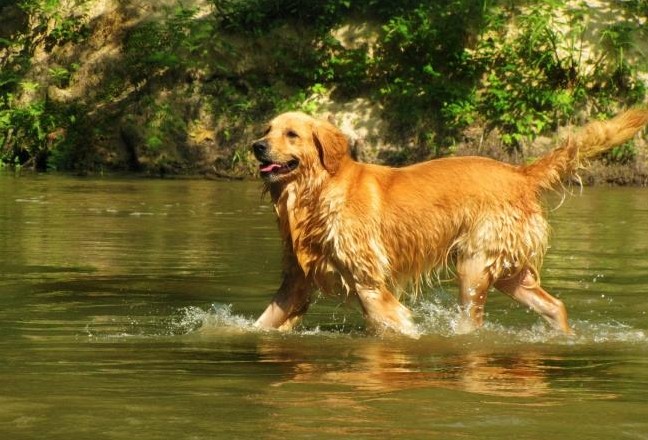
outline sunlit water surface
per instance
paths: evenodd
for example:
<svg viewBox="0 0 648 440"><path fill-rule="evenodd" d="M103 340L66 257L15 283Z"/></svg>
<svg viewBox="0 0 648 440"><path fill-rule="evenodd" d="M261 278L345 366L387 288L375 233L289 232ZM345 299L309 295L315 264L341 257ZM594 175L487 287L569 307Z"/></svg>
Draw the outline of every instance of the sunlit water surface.
<svg viewBox="0 0 648 440"><path fill-rule="evenodd" d="M269 201L261 199L258 183L121 179L82 179L52 176L16 177L0 174L0 439L68 439L375 438L502 439L648 439L648 189L587 188L550 215L554 232L542 275L544 286L566 302L577 336L570 338L552 332L535 316L494 291L488 304L488 325L475 334L460 336L453 331L457 315L453 283L444 283L431 289L415 307L423 335L420 339L367 337L357 310L320 298L299 330L289 334L255 331L250 324L264 308L279 281L280 245Z"/></svg>

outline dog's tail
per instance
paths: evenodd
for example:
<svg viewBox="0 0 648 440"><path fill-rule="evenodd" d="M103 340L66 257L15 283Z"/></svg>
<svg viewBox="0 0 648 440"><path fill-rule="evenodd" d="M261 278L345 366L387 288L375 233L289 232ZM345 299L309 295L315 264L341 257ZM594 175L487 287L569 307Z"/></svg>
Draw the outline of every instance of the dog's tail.
<svg viewBox="0 0 648 440"><path fill-rule="evenodd" d="M564 178L574 174L582 166L583 161L629 140L648 123L648 109L635 108L624 112L609 120L591 122L586 125L563 141L561 145L550 153L531 164L522 168L523 172L530 178L537 182L539 187L549 189L554 188Z"/></svg>

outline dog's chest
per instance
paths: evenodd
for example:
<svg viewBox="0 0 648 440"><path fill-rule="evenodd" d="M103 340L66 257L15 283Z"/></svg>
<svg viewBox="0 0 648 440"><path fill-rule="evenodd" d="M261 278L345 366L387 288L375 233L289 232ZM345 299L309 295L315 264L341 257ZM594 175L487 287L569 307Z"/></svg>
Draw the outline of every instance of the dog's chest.
<svg viewBox="0 0 648 440"><path fill-rule="evenodd" d="M344 201L337 197L329 197L325 200L308 193L289 190L274 204L283 238L289 241L299 264L306 275L314 278L321 287L341 284L341 269L349 260L348 250L345 246L345 228Z"/></svg>

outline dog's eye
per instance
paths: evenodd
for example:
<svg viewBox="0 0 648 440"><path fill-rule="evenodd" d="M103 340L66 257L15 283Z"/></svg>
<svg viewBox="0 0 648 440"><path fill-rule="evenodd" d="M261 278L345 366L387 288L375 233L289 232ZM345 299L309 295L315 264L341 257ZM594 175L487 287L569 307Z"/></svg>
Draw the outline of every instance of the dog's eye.
<svg viewBox="0 0 648 440"><path fill-rule="evenodd" d="M286 136L290 138L297 138L299 137L297 133L294 131L290 130L286 132Z"/></svg>

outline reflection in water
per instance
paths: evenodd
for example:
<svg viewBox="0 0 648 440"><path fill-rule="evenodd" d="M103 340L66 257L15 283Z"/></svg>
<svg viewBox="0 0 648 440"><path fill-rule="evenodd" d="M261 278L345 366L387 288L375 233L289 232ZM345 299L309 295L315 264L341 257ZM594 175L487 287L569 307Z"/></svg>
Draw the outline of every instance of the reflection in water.
<svg viewBox="0 0 648 440"><path fill-rule="evenodd" d="M317 384L342 385L365 391L387 392L419 388L439 388L457 390L484 395L526 397L543 395L550 392L543 355L532 351L525 351L501 357L489 352L469 351L436 358L432 355L408 351L408 345L404 347L381 340L369 339L361 343L355 342L352 347L344 356L346 363L332 362L323 362L318 357L308 361L303 354L296 352L293 346L282 341L262 339L258 348L261 357L267 362L291 364L290 379L282 379L272 385L277 387L289 384Z"/></svg>
<svg viewBox="0 0 648 440"><path fill-rule="evenodd" d="M518 347L513 352L484 349L427 336L413 343L400 339L350 338L344 335L319 335L320 340L304 340L303 336L280 337L264 335L256 342L261 362L281 369L282 374L273 376L269 386L250 396L250 401L267 407L270 416L266 422L270 433L313 434L363 438L501 438L513 427L535 430L538 425L529 424L528 417L540 409L548 415L547 424L559 413L559 425L573 423L565 414L565 398L589 402L586 406L617 401L619 395L616 390L594 385L602 378L611 379L609 363L592 364L588 359L578 363L569 358L569 351L558 354L531 347Z"/></svg>

